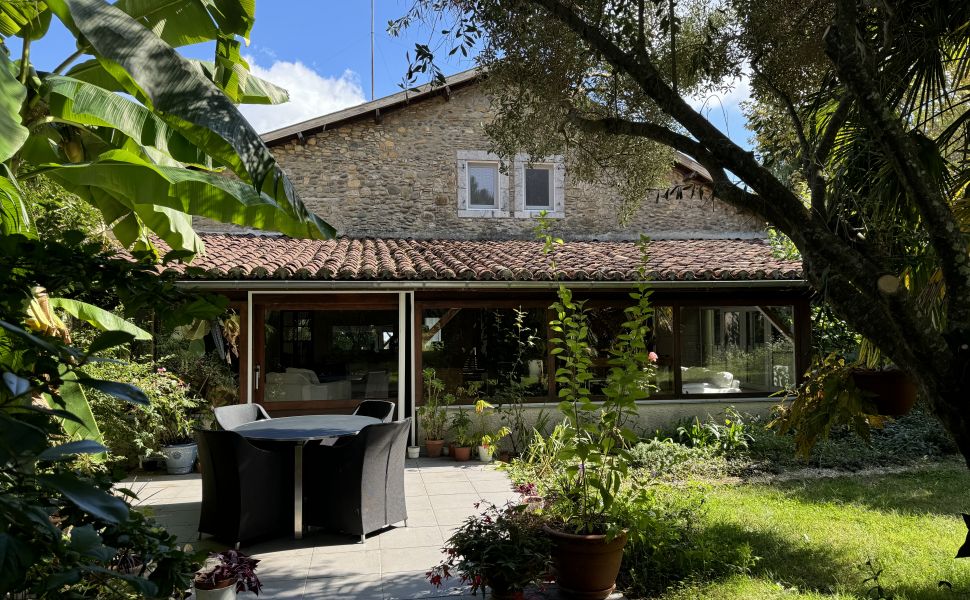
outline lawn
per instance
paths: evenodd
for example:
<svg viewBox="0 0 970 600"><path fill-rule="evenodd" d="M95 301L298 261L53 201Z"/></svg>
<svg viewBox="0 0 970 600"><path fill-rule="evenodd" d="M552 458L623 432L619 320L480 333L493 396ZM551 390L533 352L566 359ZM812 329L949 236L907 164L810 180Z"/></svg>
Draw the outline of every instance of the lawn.
<svg viewBox="0 0 970 600"><path fill-rule="evenodd" d="M959 514L970 508L966 493L970 486L970 472L960 463L946 462L896 474L876 475L853 474L829 479L809 479L767 483L717 484L706 493L706 522L702 530L706 541L720 546L748 544L757 560L747 573L734 574L720 580L688 583L661 596L667 600L697 599L836 598L952 599L970 597L970 562L952 558L967 534ZM870 558L883 571L879 578L886 595L876 594L872 582L863 582L870 574L861 569ZM953 592L937 585L942 579L953 583Z"/></svg>

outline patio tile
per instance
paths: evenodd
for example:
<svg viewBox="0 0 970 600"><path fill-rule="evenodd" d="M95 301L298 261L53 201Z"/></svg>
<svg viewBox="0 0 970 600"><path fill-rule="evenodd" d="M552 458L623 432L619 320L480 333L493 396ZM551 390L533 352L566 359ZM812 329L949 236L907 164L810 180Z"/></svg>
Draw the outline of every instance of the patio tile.
<svg viewBox="0 0 970 600"><path fill-rule="evenodd" d="M468 494L475 493L475 489L470 482L458 480L459 481L453 481L437 483L426 483L425 486L429 496L448 494Z"/></svg>
<svg viewBox="0 0 970 600"><path fill-rule="evenodd" d="M437 525L433 509L412 509L409 505L408 510L408 518L407 522L409 527L416 527L433 526Z"/></svg>
<svg viewBox="0 0 970 600"><path fill-rule="evenodd" d="M310 569L312 555L307 553L299 554L292 552L281 552L255 556L260 560L257 566L257 572L261 580L266 579L280 579L289 580L306 578Z"/></svg>
<svg viewBox="0 0 970 600"><path fill-rule="evenodd" d="M450 483L458 481L468 481L464 471L454 470L440 470L442 471L426 472L421 472L421 478L425 484L438 483Z"/></svg>
<svg viewBox="0 0 970 600"><path fill-rule="evenodd" d="M373 575L372 579L380 581L382 559L380 550L367 550L360 553L331 553L313 554L309 567L308 578L329 577L346 577L362 575Z"/></svg>
<svg viewBox="0 0 970 600"><path fill-rule="evenodd" d="M511 484L508 479L503 477L502 479L489 479L473 481L471 483L477 493L482 494L492 492L507 492L511 491Z"/></svg>
<svg viewBox="0 0 970 600"><path fill-rule="evenodd" d="M305 579L282 580L263 580L261 576L263 587L258 598L265 598L273 600L299 600L304 598Z"/></svg>
<svg viewBox="0 0 970 600"><path fill-rule="evenodd" d="M253 555L259 558L264 557L269 558L273 558L279 555L289 555L293 556L308 555L313 553L316 541L310 536L305 536L302 540L297 540L290 537L283 537L276 539L263 541L252 544L242 548L246 554Z"/></svg>
<svg viewBox="0 0 970 600"><path fill-rule="evenodd" d="M406 496L406 506L409 512L412 510L431 510L432 506L427 496Z"/></svg>
<svg viewBox="0 0 970 600"><path fill-rule="evenodd" d="M442 547L443 541L437 526L417 527L410 526L406 528L397 528L384 532L379 536L381 549L398 548L411 548L428 546Z"/></svg>
<svg viewBox="0 0 970 600"><path fill-rule="evenodd" d="M420 496L427 495L427 490L424 483L420 482L421 481L415 482L406 481L404 487L405 497Z"/></svg>
<svg viewBox="0 0 970 600"><path fill-rule="evenodd" d="M442 509L435 512L435 517L440 527L451 526L456 526L462 523L470 516L476 514L475 509L453 508L455 509Z"/></svg>
<svg viewBox="0 0 970 600"><path fill-rule="evenodd" d="M458 584L456 580L450 580L440 588L436 588L429 583L426 576L427 569L420 571L385 573L383 596L383 600L409 600L446 597L453 598L468 594L468 588Z"/></svg>
<svg viewBox="0 0 970 600"><path fill-rule="evenodd" d="M429 546L414 548L393 548L381 550L381 565L384 573L403 571L413 571L422 570L426 571L439 562L444 555L441 551L440 546Z"/></svg>
<svg viewBox="0 0 970 600"><path fill-rule="evenodd" d="M380 577L371 575L356 575L354 576L324 577L307 579L303 597L307 600L337 599L344 600L382 600L382 585Z"/></svg>
<svg viewBox="0 0 970 600"><path fill-rule="evenodd" d="M313 555L349 553L359 553L371 550L378 550L380 547L379 534L372 534L367 537L364 543L359 543L359 537L319 532L309 537L314 545L313 550Z"/></svg>
<svg viewBox="0 0 970 600"><path fill-rule="evenodd" d="M480 502L483 495L472 492L459 494L448 494L428 495L427 500L430 508L436 511L443 509L466 508L474 510L474 504Z"/></svg>

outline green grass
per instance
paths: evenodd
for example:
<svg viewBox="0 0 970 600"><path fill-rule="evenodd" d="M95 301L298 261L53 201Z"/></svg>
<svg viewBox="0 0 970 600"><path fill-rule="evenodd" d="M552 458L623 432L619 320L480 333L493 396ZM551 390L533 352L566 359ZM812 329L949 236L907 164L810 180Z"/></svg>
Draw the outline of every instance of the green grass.
<svg viewBox="0 0 970 600"><path fill-rule="evenodd" d="M967 531L959 515L970 507L970 475L965 466L947 462L900 474L865 476L858 474L841 477L760 484L716 485L708 493L706 523L700 541L727 548L747 544L759 559L748 572L716 581L688 583L663 595L664 600L711 599L820 598L874 598L864 580L868 575L858 568L871 558L883 570L879 581L894 600L970 598L970 561L953 559L956 550L964 541ZM937 583L941 580L951 581L955 591L940 590Z"/></svg>

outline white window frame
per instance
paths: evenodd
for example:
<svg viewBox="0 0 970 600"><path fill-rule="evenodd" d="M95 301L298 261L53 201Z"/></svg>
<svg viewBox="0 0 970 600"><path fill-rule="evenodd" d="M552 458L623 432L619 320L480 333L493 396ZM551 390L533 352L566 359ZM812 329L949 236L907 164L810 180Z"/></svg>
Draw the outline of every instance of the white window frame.
<svg viewBox="0 0 970 600"><path fill-rule="evenodd" d="M513 166L516 190L514 216L518 218L534 218L544 210L550 218L565 218L564 198L565 194L565 166L564 157L559 155L551 156L540 159L533 159L527 154L519 154L515 156ZM526 184L525 169L535 167L545 167L550 169L551 191L550 199L551 204L548 208L542 207L526 207Z"/></svg>
<svg viewBox="0 0 970 600"><path fill-rule="evenodd" d="M457 189L458 217L488 218L509 217L509 178L507 173L503 172L501 158L495 154L483 151L457 151ZM480 163L495 164L497 173L496 207L475 207L469 203L469 163L473 164Z"/></svg>

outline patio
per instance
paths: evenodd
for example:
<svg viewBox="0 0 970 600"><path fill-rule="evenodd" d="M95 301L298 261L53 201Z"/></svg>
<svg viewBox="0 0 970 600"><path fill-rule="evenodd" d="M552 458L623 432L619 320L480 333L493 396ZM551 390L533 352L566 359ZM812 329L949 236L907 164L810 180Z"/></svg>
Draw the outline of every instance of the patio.
<svg viewBox="0 0 970 600"><path fill-rule="evenodd" d="M311 531L301 540L283 538L243 547L243 551L262 560L257 571L265 587L259 598L338 598L370 600L413 599L438 597L471 598L468 590L457 586L435 589L427 583L425 572L439 560L443 543L466 517L476 512L475 503L482 500L499 504L517 498L506 475L492 466L476 462L458 463L448 458L430 459L423 458L406 462L405 489L409 518L407 527L397 527L370 535L362 545L354 537ZM196 548L216 550L226 547L207 537L198 542L197 529L201 496L201 477L195 473L184 476L161 475L125 481L142 499L137 506L150 506L156 518L182 541Z"/></svg>

